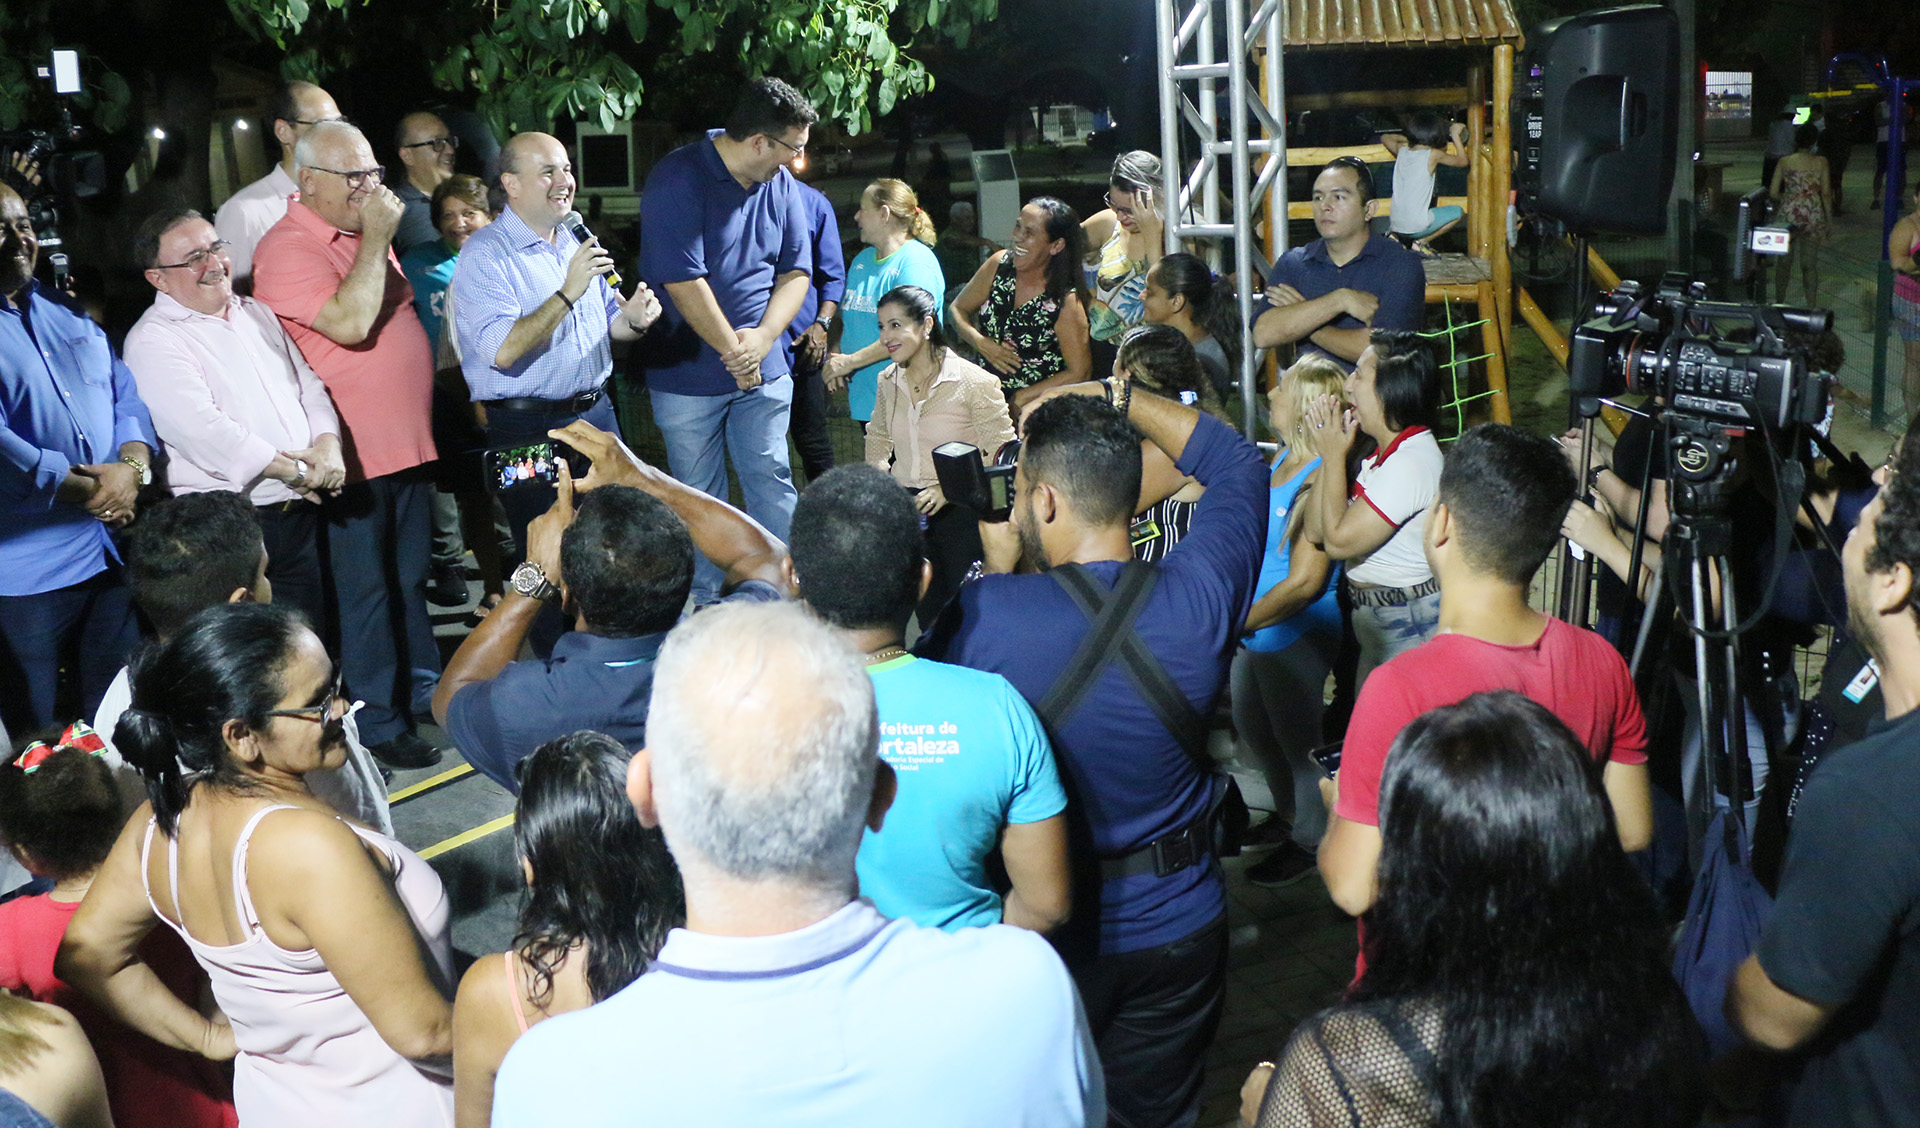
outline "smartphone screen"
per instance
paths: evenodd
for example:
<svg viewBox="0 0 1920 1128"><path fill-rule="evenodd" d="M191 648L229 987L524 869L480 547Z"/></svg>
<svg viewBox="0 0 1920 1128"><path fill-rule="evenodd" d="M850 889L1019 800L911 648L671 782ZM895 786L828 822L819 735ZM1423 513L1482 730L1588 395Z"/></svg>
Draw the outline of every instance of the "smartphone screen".
<svg viewBox="0 0 1920 1128"><path fill-rule="evenodd" d="M486 455L486 471L489 483L494 490L500 491L535 482L550 484L557 482L559 474L553 441L543 441L516 447L487 450Z"/></svg>

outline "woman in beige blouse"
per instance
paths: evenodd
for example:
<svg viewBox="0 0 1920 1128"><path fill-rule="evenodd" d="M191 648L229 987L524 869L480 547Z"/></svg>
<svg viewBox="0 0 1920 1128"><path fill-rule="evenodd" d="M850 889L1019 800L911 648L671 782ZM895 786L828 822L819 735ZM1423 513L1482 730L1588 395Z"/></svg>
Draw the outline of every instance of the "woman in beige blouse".
<svg viewBox="0 0 1920 1128"><path fill-rule="evenodd" d="M887 292L877 305L881 343L892 363L880 373L874 411L865 436L865 461L889 473L912 494L923 521L933 578L917 610L923 629L944 606L982 551L974 513L948 504L938 485L931 452L944 443L958 441L977 447L989 462L1015 434L998 378L957 355L948 345L937 317L937 298L922 287L903 285Z"/></svg>

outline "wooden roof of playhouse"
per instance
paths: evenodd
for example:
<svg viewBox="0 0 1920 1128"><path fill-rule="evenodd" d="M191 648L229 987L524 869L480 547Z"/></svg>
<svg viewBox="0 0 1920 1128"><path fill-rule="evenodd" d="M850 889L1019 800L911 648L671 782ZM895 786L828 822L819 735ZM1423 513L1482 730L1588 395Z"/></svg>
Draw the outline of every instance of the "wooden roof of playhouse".
<svg viewBox="0 0 1920 1128"><path fill-rule="evenodd" d="M1508 0L1283 0L1287 15L1285 46L1290 49L1380 47L1442 47L1491 46L1507 42L1518 47L1525 37Z"/></svg>

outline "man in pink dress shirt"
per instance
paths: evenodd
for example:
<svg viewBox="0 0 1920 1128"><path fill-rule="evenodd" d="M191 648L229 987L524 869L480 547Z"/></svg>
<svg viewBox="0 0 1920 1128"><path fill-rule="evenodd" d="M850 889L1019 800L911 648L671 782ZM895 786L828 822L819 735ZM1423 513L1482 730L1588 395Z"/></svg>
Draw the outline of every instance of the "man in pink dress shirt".
<svg viewBox="0 0 1920 1128"><path fill-rule="evenodd" d="M313 125L295 146L295 175L301 194L255 249L253 293L276 313L333 399L342 423L345 485L323 508L328 577L335 599L342 671L349 693L367 702L357 721L370 752L394 768L420 768L437 762L441 752L415 733L413 715L426 710L441 667L426 604L432 482L427 464L437 458L430 428L433 351L412 304L413 293L390 246L404 206L382 181L371 147L357 127L332 122Z"/></svg>
<svg viewBox="0 0 1920 1128"><path fill-rule="evenodd" d="M293 604L324 631L324 599L318 541L320 495L339 490L345 475L336 413L324 387L267 305L233 293L229 249L203 215L188 209L167 209L147 218L135 239L135 256L157 293L153 304L129 332L122 351L168 456L167 480L173 494L223 490L248 496L259 519L269 559L267 574L280 601Z"/></svg>

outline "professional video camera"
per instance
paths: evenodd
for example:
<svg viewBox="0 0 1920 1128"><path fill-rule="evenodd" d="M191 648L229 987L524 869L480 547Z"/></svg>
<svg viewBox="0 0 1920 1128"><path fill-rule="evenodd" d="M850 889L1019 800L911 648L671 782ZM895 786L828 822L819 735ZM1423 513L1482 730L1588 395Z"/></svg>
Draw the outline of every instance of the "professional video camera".
<svg viewBox="0 0 1920 1128"><path fill-rule="evenodd" d="M59 122L55 129L26 129L0 134L0 173L21 194L37 237L42 257L54 274L55 286L65 289L68 261L58 229L63 201L97 196L106 186L106 162L101 152L78 148L82 130L73 124L68 98L81 89L77 51L54 50L50 66L38 68L40 77L52 79L59 108Z"/></svg>
<svg viewBox="0 0 1920 1128"><path fill-rule="evenodd" d="M1738 428L1749 426L1775 431L1821 422L1827 408L1827 379L1809 368L1807 346L1786 339L1789 333L1817 335L1831 327L1831 311L1706 301L1704 285L1677 273L1668 273L1651 293L1632 280L1595 298L1592 316L1574 329L1569 358L1570 392L1587 418L1598 412L1601 398L1627 391L1660 396L1669 410Z"/></svg>

